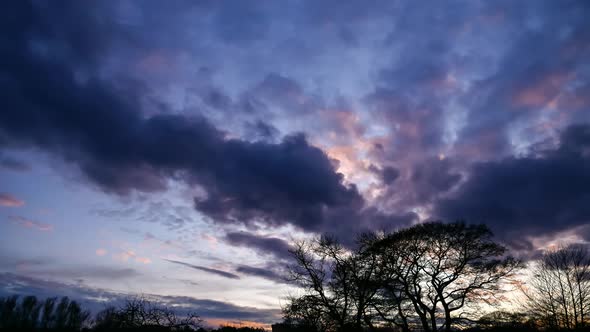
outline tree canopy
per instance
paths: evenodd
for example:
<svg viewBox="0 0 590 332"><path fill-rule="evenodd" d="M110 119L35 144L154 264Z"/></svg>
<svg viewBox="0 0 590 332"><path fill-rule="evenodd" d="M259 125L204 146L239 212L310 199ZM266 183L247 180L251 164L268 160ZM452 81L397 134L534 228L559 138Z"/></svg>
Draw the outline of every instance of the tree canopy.
<svg viewBox="0 0 590 332"><path fill-rule="evenodd" d="M460 222L451 223L429 222L384 235L366 234L359 237L356 248L351 250L344 247L333 239L323 237L312 241L298 243L292 253L296 263L291 270L293 279L305 290L306 295L295 299L285 308L286 316L314 326L320 331L358 331L364 328L373 329L387 323L406 331L418 327L425 331L448 331L458 324L472 319L473 310L482 304L493 305L498 300L503 284L522 264L508 255L505 247L493 241L491 231L484 225L471 225Z"/></svg>

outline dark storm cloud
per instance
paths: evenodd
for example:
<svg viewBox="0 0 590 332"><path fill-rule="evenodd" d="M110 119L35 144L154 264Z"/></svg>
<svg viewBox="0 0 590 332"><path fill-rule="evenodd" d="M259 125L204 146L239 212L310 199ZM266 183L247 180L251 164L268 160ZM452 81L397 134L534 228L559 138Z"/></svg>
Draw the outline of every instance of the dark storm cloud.
<svg viewBox="0 0 590 332"><path fill-rule="evenodd" d="M523 235L528 234L543 235L573 228L577 226L586 225L590 222L590 176L590 124L570 126L562 134L558 148L541 152L537 155L522 157L510 157L502 160L475 164L467 181L452 197L439 201L436 206L435 215L450 219L463 218L470 221L488 223L498 234L515 242L524 241Z"/></svg>
<svg viewBox="0 0 590 332"><path fill-rule="evenodd" d="M238 275L228 272L216 269L201 266L188 263L174 260L165 259L165 261L176 264L188 267L194 269L214 274L230 279L241 279Z"/></svg>
<svg viewBox="0 0 590 332"><path fill-rule="evenodd" d="M227 141L214 170L217 175L214 179L224 179L223 182L207 185L212 178L199 181L208 189L206 199L194 201L197 209L217 220L222 220L230 222L241 220L245 221L258 220L270 224L279 225L291 219L299 226L305 229L318 229L331 220L326 212L352 208L361 209L364 203L362 198L354 186L347 187L343 183L343 176L335 172L331 162L322 151L309 145L302 135L286 137L279 145L271 145L264 143L246 143L238 141Z"/></svg>
<svg viewBox="0 0 590 332"><path fill-rule="evenodd" d="M415 166L412 171L411 178L410 178L415 191L416 201L421 202L426 202L437 196L437 195L445 193L452 189L461 179L461 174L457 173L453 170L451 161L447 159L431 158Z"/></svg>
<svg viewBox="0 0 590 332"><path fill-rule="evenodd" d="M5 95L2 100L4 112L0 115L0 135L5 146L33 146L54 152L79 167L86 176L105 191L124 194L133 190L152 191L165 189L166 180L171 177L202 186L207 196L195 198L195 207L217 222L262 222L278 226L289 222L309 231L326 231L341 223L355 222L366 216L387 217L361 212L366 203L354 185L345 185L341 174L336 172L332 163L323 151L309 144L304 136L299 134L285 137L279 144L231 139L199 115L187 116L170 114L142 115L140 103L128 89L122 90L102 79L87 68L80 77L76 64L86 62L86 52L101 53L92 46L75 42L79 39L93 39L95 31L91 28L83 29L72 37L60 31L69 29L64 23L57 29L43 29L39 22L61 20L61 13L48 12L22 1L13 11L18 20L8 20L14 38L4 44L4 78L0 83ZM273 83L296 99L299 89L287 79L270 75L260 88L270 90ZM75 50L64 54L57 52L54 40L59 40L59 47ZM363 227L369 226L371 220L362 220ZM87 18L90 26L94 18Z"/></svg>
<svg viewBox="0 0 590 332"><path fill-rule="evenodd" d="M280 319L280 309L260 309L235 305L231 303L213 300L179 296L165 296L149 294L136 294L120 293L108 290L87 287L79 284L69 284L9 273L0 273L0 296L19 295L35 295L41 298L57 296L67 296L82 303L84 307L90 309L94 314L104 309L105 301L114 306L123 305L127 299L138 296L142 296L158 304L174 308L181 313L190 311L196 313L205 319L233 319L253 321L265 323L272 323Z"/></svg>
<svg viewBox="0 0 590 332"><path fill-rule="evenodd" d="M241 246L253 249L264 255L272 255L277 258L287 260L291 258L291 255L289 251L291 248L289 244L284 240L274 237L264 237L253 234L242 232L232 232L226 234L224 240L228 243L234 246Z"/></svg>

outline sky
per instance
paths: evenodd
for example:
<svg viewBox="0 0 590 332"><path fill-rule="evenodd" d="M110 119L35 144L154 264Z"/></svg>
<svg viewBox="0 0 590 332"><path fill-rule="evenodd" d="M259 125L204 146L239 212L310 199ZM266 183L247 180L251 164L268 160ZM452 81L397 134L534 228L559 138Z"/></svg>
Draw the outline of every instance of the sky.
<svg viewBox="0 0 590 332"><path fill-rule="evenodd" d="M1 7L0 78L0 294L69 295L95 310L138 293L171 306L192 309L212 323L233 322L268 324L280 320L280 308L286 296L298 292L285 278L292 242L328 233L350 246L360 231L391 231L429 220L484 222L517 257L533 258L544 248L562 242L590 242L590 3L586 1L361 1L312 0L108 1L3 1Z"/></svg>

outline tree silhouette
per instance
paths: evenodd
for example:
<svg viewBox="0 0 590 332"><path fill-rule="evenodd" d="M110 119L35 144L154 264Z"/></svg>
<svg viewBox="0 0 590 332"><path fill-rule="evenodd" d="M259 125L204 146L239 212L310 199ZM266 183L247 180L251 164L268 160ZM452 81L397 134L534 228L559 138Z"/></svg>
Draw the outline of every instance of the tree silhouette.
<svg viewBox="0 0 590 332"><path fill-rule="evenodd" d="M568 329L586 327L589 320L588 313L590 309L590 256L587 246L579 245L572 245L552 250L546 251L541 258L534 266L532 276L527 284L521 288L526 298L525 307L531 316L538 320L539 324L552 328L564 328Z"/></svg>
<svg viewBox="0 0 590 332"><path fill-rule="evenodd" d="M304 297L291 299L290 304L285 308L286 317L300 317L300 321L306 324L315 324L314 328L319 331L358 331L364 326L372 326L371 304L378 291L377 275L379 271L379 263L375 255L366 249L373 239L369 234L359 237L357 250L353 253L346 249L333 238L325 236L311 241L297 243L292 253L296 263L290 268L292 280L302 287L306 292Z"/></svg>
<svg viewBox="0 0 590 332"><path fill-rule="evenodd" d="M381 255L386 277L383 281L383 287L389 291L383 294L392 296L390 303L397 304L397 314L401 316L402 328L408 331L411 317L416 315L424 331L450 330L455 323L469 318L469 309L480 303L493 304L497 303L501 282L512 275L522 265L511 257L503 257L508 249L492 241L492 232L484 225L467 225L462 222L450 223L431 222L417 225L388 235L375 243L373 249Z"/></svg>
<svg viewBox="0 0 590 332"><path fill-rule="evenodd" d="M291 270L293 279L306 291L304 297L290 299L290 303L285 308L286 318L295 316L305 323L315 322L317 329L341 331L351 330L358 331L364 328L375 331L377 325L390 324L407 331L418 326L425 331L448 331L459 322L475 318L470 310L482 303L491 305L496 303L502 290L501 285L521 264L513 258L505 256L507 249L493 241L491 231L485 225L467 225L461 222L451 223L429 222L381 236L367 234L360 236L355 250L347 249L327 236L312 241L297 243L292 253L296 263Z"/></svg>
<svg viewBox="0 0 590 332"><path fill-rule="evenodd" d="M202 321L198 315L194 313L189 313L181 316L174 311L164 306L159 306L143 297L128 299L125 304L119 308L109 307L97 314L94 328L98 331L129 330L172 331L196 330L200 328Z"/></svg>
<svg viewBox="0 0 590 332"><path fill-rule="evenodd" d="M79 330L87 323L91 312L83 310L79 304L75 301L70 301L68 297L63 297L56 308L56 298L49 298L42 302L38 300L35 296L25 296L20 302L17 295L5 298L0 298L0 328L10 330L33 330L38 328L45 329L53 329L65 331L72 331Z"/></svg>

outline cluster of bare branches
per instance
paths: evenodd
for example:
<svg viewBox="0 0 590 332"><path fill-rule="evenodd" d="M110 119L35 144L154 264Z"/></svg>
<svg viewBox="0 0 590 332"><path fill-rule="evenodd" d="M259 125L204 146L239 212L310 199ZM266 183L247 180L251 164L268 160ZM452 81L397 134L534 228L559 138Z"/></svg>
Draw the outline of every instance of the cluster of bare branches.
<svg viewBox="0 0 590 332"><path fill-rule="evenodd" d="M192 330L196 330L201 327L202 320L196 313L188 313L181 316L175 311L167 307L155 304L147 299L142 297L127 300L125 304L118 308L110 307L97 314L94 325L95 330L106 330L104 331L127 329L148 328L155 329L160 328L167 331Z"/></svg>
<svg viewBox="0 0 590 332"><path fill-rule="evenodd" d="M359 331L364 329L375 330L377 326L392 325L404 331L418 328L427 331L448 331L461 322L474 320L474 309L480 304L494 305L504 290L501 286L522 264L506 255L506 248L494 242L488 228L483 225L467 225L461 222L447 223L432 222L418 225L386 235L369 234L360 236L355 250L348 250L331 238L322 237L314 241L297 243L292 253L296 262L291 270L292 279L305 290L305 296L292 298L284 309L286 321L309 326L318 331Z"/></svg>
<svg viewBox="0 0 590 332"><path fill-rule="evenodd" d="M563 328L568 329L586 327L590 322L590 255L587 246L577 244L546 251L534 266L530 280L521 287L526 300L524 305L530 315L542 325L555 329Z"/></svg>

